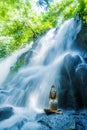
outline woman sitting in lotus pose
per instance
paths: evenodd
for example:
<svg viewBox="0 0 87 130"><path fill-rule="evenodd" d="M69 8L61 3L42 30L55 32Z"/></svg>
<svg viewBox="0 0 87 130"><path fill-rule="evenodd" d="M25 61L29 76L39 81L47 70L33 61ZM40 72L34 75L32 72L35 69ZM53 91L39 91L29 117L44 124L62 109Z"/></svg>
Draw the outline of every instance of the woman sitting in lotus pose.
<svg viewBox="0 0 87 130"><path fill-rule="evenodd" d="M56 89L54 85L52 85L49 95L49 101L50 109L53 110L57 110L58 102L58 98Z"/></svg>

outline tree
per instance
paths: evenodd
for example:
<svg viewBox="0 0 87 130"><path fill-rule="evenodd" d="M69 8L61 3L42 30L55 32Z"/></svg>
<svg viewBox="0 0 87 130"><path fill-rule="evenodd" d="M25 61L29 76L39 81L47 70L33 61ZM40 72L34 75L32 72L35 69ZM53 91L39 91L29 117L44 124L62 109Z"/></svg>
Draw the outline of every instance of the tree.
<svg viewBox="0 0 87 130"><path fill-rule="evenodd" d="M0 47L1 47L3 51L0 52L1 58L2 56L6 56L8 55L23 45L28 43L32 40L34 40L39 36L46 32L49 28L60 26L64 21L73 17L76 15L80 15L81 16L84 23L87 24L87 0L62 0L59 2L50 2L50 4L49 5L49 0L43 0L49 7L46 11L38 15L32 7L31 4L32 1L20 0L1 0L0 3L0 39L2 39L0 42ZM4 49L6 51L3 53ZM5 40L8 39L10 40ZM3 36L3 40L2 38Z"/></svg>

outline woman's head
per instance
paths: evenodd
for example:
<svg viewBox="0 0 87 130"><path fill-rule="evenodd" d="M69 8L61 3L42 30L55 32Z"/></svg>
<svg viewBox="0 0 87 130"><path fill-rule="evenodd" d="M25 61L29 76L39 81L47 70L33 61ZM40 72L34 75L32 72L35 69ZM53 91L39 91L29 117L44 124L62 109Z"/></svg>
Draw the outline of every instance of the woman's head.
<svg viewBox="0 0 87 130"><path fill-rule="evenodd" d="M56 97L56 90L54 85L51 86L50 94L50 98L55 99Z"/></svg>
<svg viewBox="0 0 87 130"><path fill-rule="evenodd" d="M55 91L51 92L50 90L50 98L55 99L56 97L56 92Z"/></svg>
<svg viewBox="0 0 87 130"><path fill-rule="evenodd" d="M51 86L51 90L52 92L55 91L56 93L56 89L54 85Z"/></svg>

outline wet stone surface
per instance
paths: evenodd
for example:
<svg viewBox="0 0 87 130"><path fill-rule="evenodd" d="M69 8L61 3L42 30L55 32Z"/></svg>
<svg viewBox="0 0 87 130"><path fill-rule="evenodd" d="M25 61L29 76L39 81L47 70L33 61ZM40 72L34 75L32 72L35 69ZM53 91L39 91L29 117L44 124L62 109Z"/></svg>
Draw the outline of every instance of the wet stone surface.
<svg viewBox="0 0 87 130"><path fill-rule="evenodd" d="M48 127L46 128L49 130L87 130L87 122L86 124L87 120L87 113L85 112L80 112L82 113L77 112L73 112L69 111L68 112L64 112L64 113L59 115L55 114L49 115L50 116L43 115L37 119L39 121L37 122L41 124L41 126L43 126ZM43 128L42 130L45 130L44 127Z"/></svg>
<svg viewBox="0 0 87 130"><path fill-rule="evenodd" d="M3 107L1 108L0 109L0 121L10 118L13 114L13 108L11 107Z"/></svg>
<svg viewBox="0 0 87 130"><path fill-rule="evenodd" d="M87 130L87 110L81 111L75 111L71 110L67 111L68 110L63 110L63 114L55 114L47 115L44 113L40 114L36 114L35 118L32 121L32 117L29 116L29 113L21 114L14 113L13 115L13 110L15 110L11 107L5 107L1 109L0 110L0 130Z"/></svg>

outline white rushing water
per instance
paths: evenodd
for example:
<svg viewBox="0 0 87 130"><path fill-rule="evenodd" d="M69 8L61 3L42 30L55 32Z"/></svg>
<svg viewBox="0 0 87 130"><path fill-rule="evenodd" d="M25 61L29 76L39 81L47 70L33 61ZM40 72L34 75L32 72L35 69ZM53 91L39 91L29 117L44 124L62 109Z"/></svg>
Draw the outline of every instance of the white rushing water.
<svg viewBox="0 0 87 130"><path fill-rule="evenodd" d="M66 21L58 30L54 29L49 30L39 41L37 46L33 51L32 57L30 59L29 63L18 71L10 81L5 83L5 86L2 86L1 88L4 92L8 92L8 93L5 98L2 97L3 102L2 105L8 104L11 105L18 107L18 106L22 107L27 108L30 110L41 111L44 107L48 107L48 96L50 89L51 85L55 84L57 88L58 86L59 85L55 83L56 76L57 76L60 69L61 63L61 62L65 56L65 55L69 54L74 55L79 53L75 52L72 52L72 48L71 48L73 43L76 38L77 35L81 28L81 21L76 21L73 19ZM10 67L14 65L17 60L18 57L28 50L32 46L27 46L27 47L17 51L9 57L0 62L0 85L4 82L10 70Z"/></svg>
<svg viewBox="0 0 87 130"><path fill-rule="evenodd" d="M6 78L7 77L11 67L16 63L18 57L22 54L27 51L31 48L33 43L29 44L31 45L28 45L25 47L17 51L16 51L10 56L6 58L0 62L0 87L5 80Z"/></svg>

